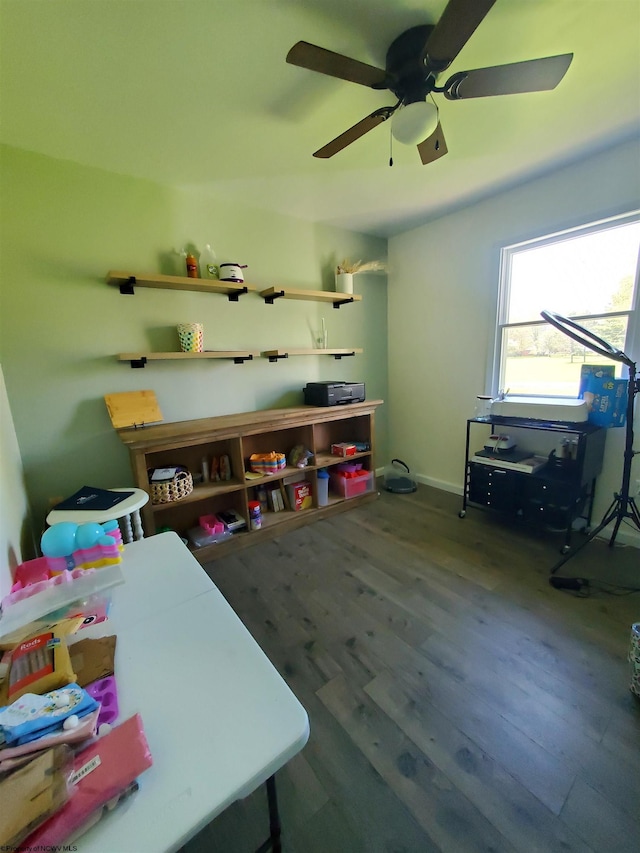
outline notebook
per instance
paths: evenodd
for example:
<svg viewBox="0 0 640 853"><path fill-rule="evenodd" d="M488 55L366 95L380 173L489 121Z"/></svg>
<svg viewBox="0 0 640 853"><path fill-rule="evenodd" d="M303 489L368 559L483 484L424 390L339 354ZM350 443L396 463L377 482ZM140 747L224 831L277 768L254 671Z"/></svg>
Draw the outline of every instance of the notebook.
<svg viewBox="0 0 640 853"><path fill-rule="evenodd" d="M111 491L89 486L83 486L79 491L64 500L53 508L55 510L64 510L66 511L79 510L102 511L110 509L135 493L132 491Z"/></svg>

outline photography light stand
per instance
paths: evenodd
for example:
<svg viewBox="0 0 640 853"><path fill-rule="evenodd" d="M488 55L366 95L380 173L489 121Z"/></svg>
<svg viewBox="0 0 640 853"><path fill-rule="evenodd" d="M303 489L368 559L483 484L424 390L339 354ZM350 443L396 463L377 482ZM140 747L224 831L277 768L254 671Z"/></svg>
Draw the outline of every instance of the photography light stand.
<svg viewBox="0 0 640 853"><path fill-rule="evenodd" d="M639 392L636 365L631 358L596 335L568 318L548 311L542 311L541 315L545 320L578 343L607 358L625 364L629 371L626 416L626 432L622 483L620 492L614 493L614 499L599 525L591 531L581 544L559 560L551 570L552 574L580 551L615 519L615 524L608 545L612 548L622 521L629 518L640 532L640 514L634 498L630 493L631 470L633 458L636 454L633 448L634 440L633 420L635 395Z"/></svg>

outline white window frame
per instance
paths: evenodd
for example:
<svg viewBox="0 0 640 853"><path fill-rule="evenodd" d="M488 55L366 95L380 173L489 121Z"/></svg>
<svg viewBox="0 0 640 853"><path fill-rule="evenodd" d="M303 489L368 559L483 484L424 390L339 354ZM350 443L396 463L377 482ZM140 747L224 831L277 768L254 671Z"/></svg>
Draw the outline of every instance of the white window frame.
<svg viewBox="0 0 640 853"><path fill-rule="evenodd" d="M569 236L573 237L582 236L640 221L640 210L636 210L588 223L503 247L500 251L500 261L499 284L491 382L491 389L494 396L508 390L500 386L505 356L502 352L503 333L506 328L515 328L519 326L530 326L537 323L530 321L511 323L505 321L508 312L509 302L511 258L520 251L542 247L564 240ZM637 327L640 281L640 255L636 265L636 277L633 298L633 304L628 311L608 312L600 314L576 315L569 318L580 324L587 320L623 316L628 318L627 331L624 351L634 358L640 344L640 331ZM518 393L518 396L530 396L532 399L555 396L550 394L536 394L526 395ZM543 306L543 309L553 310L553 306ZM540 326L547 322L540 317Z"/></svg>

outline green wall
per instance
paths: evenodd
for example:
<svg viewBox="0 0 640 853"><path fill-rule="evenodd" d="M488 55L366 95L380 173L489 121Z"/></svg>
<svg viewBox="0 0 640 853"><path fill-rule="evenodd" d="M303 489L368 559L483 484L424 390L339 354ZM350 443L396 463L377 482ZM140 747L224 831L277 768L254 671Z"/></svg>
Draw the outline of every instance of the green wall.
<svg viewBox="0 0 640 853"><path fill-rule="evenodd" d="M200 249L210 241L220 260L247 263L246 281L261 288L278 285L315 290L333 288L333 267L341 258L385 259L387 241L253 209L249 204L222 204L202 196L6 147L0 148L2 195L0 202L0 356L23 463L28 493L37 521L45 516L49 497L69 494L85 483L108 488L132 483L128 456L110 424L102 395L129 390L154 389L166 422L303 403L301 389L308 380L349 379L366 382L367 398L387 398L387 281L381 274L356 276L356 292L363 293L363 301L337 310L314 302L282 301L271 306L252 293L231 304L224 296L138 288L134 296L124 296L104 282L108 270L173 272L173 250L190 242ZM203 322L205 349L263 349L312 346L311 331L324 316L331 347L362 347L365 354L341 360L305 355L272 364L263 358L237 366L230 361L156 362L139 371L115 360L118 352L179 349L175 327L178 322ZM385 406L378 415L378 464L385 462L387 443Z"/></svg>

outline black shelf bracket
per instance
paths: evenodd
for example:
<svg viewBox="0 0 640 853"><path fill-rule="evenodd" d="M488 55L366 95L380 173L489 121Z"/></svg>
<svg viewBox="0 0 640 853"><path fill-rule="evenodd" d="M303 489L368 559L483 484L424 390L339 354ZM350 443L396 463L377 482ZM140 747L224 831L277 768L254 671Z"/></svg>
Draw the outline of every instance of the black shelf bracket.
<svg viewBox="0 0 640 853"><path fill-rule="evenodd" d="M123 295L135 295L134 287L136 283L136 276L130 276L126 282L121 282L119 286L120 293Z"/></svg>
<svg viewBox="0 0 640 853"><path fill-rule="evenodd" d="M339 301L334 301L333 303L333 307L334 309L338 309L342 306L341 305L350 303L354 302L353 296L348 298L342 299Z"/></svg>
<svg viewBox="0 0 640 853"><path fill-rule="evenodd" d="M270 355L268 358L269 362L274 363L278 361L280 359L287 359L289 356L288 352L283 354L274 355Z"/></svg>
<svg viewBox="0 0 640 853"><path fill-rule="evenodd" d="M238 302L240 295L248 293L248 289L246 286L238 290L228 293L228 300L231 302Z"/></svg>
<svg viewBox="0 0 640 853"><path fill-rule="evenodd" d="M275 292L269 296L265 296L265 304L274 304L274 301L277 299L285 296L285 290L281 290L276 292Z"/></svg>
<svg viewBox="0 0 640 853"><path fill-rule="evenodd" d="M131 359L130 364L131 368L144 368L147 363L147 357L143 356L138 359Z"/></svg>
<svg viewBox="0 0 640 853"><path fill-rule="evenodd" d="M351 357L355 356L355 352L349 352L351 353L346 353L334 354L334 359L339 360L342 358L347 357Z"/></svg>
<svg viewBox="0 0 640 853"><path fill-rule="evenodd" d="M237 356L233 358L234 364L241 364L245 362L245 361L249 361L253 360L253 355L249 354L251 355L243 356Z"/></svg>

